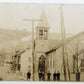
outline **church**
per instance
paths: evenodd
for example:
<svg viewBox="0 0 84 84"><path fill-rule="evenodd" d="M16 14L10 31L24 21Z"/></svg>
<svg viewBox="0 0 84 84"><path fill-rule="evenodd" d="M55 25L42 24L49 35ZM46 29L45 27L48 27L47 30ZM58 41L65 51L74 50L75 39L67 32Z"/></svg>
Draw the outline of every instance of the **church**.
<svg viewBox="0 0 84 84"><path fill-rule="evenodd" d="M34 68L33 65L32 54L32 50L31 48L26 50L17 56L18 57L19 55L20 59L20 62L16 65L20 64L19 71L25 78L27 73L29 71L30 71L32 75L31 77L33 80L33 69L34 71L34 77L35 81L36 81L40 80L38 78L38 73L41 72L45 72L45 79L47 75L46 75L48 71L51 73L51 80L53 80L53 74L54 72L58 72L59 71L61 75L60 81L61 80L65 80L64 77L64 68L66 71L66 77L68 81L69 79L73 81L75 80L75 75L77 71L77 68L81 73L82 76L84 72L84 44L81 42L84 42L84 32L82 32L78 34L68 38L63 42L60 38L58 39L57 40L55 36L54 40L52 36L50 39L49 34L50 27L46 16L45 11L42 11L41 17L39 18L43 21L39 21L39 23L36 28L36 36L35 40L34 57ZM64 51L65 56L63 58L63 48L61 47L66 46L65 50ZM83 78L80 80L84 80ZM64 67L65 65L65 69Z"/></svg>
<svg viewBox="0 0 84 84"><path fill-rule="evenodd" d="M81 46L81 42L84 41L84 32L78 34L74 36L67 38L65 42L61 42L63 41L59 39L58 40L54 39L53 40L48 37L49 36L49 32L50 26L49 26L45 12L42 12L41 18L39 18L43 20L42 22L40 21L36 28L36 39L34 59L34 72L36 77L35 79L39 78L38 77L38 73L41 72L45 72L45 75L48 71L50 72L52 77L51 76L51 80L53 77L53 73L59 71L61 74L61 80L64 80L64 70L63 72L64 66L63 68L64 64L63 64L65 61L65 67L67 80L75 80L75 74L77 71L78 68L80 72L83 73L84 71L84 62L81 60L84 60L84 53L83 55L84 47L84 43L82 47L79 46ZM65 57L63 59L63 53L62 46L65 45L66 45L66 48L64 52L65 53ZM76 58L77 57L76 54L79 53L81 54L79 54L78 54L78 58ZM70 74L71 74L71 76L67 76ZM81 51L81 53L79 52ZM83 49L80 49L81 48ZM75 57L74 56L75 54ZM73 79L70 79L71 78Z"/></svg>
<svg viewBox="0 0 84 84"><path fill-rule="evenodd" d="M34 63L35 64L34 67L35 65L34 72L35 70L35 75L39 76L38 75L39 71L42 72L47 72L49 70L48 66L48 62L49 60L48 59L48 55L47 58L45 52L46 52L52 48L54 47L54 44L55 46L57 42L57 44L60 43L60 40L53 39L49 38L49 31L50 27L48 23L46 15L44 11L43 10L40 18L41 19L43 20L41 21L40 21L36 28L36 42L35 46L36 44L35 48ZM53 64L49 64L49 65L53 66ZM49 63L53 63L51 62L49 62ZM51 57L50 59L52 60Z"/></svg>

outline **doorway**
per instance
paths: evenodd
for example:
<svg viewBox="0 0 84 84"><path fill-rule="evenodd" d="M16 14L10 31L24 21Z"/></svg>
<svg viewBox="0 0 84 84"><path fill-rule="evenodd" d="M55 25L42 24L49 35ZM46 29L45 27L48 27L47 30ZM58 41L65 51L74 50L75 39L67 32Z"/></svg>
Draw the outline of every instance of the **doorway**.
<svg viewBox="0 0 84 84"><path fill-rule="evenodd" d="M39 59L39 65L38 69L40 70L37 71L44 72L45 72L45 57L42 55Z"/></svg>

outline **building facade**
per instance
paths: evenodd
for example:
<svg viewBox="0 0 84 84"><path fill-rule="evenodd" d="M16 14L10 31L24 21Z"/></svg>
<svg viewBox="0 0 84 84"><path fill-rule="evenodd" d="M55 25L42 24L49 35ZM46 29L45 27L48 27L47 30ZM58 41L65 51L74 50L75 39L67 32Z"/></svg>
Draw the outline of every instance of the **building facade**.
<svg viewBox="0 0 84 84"><path fill-rule="evenodd" d="M78 69L82 74L84 71L84 67L83 63L84 65L83 59L84 55L82 50L82 53L76 56L76 54L78 54L79 53L81 49L80 49L80 42L83 41L84 41L84 32L78 34L69 38L68 37L64 43L61 41L63 40L52 40L48 39L48 32L50 28L49 24L48 24L46 16L44 12L43 12L41 16L41 18L43 21L39 23L36 29L36 39L35 54L34 66L35 78L37 80L36 78L38 78L38 73L41 72L45 72L45 75L49 70L52 75L52 77L54 72L58 72L58 70L61 74L61 80L64 80L64 64L65 66L67 80L69 80L69 75L70 73L71 75L72 73L71 77L72 79L70 80L75 80L72 76L76 76L74 75L72 75L78 71L76 70ZM63 46L64 44L64 52L63 50ZM64 53L64 58L63 55L63 51ZM84 49L84 47L81 47L83 49ZM75 54L75 58L74 56ZM65 61L65 65L64 63Z"/></svg>
<svg viewBox="0 0 84 84"><path fill-rule="evenodd" d="M49 37L49 31L50 27L48 23L47 18L44 11L43 11L41 16L41 20L43 21L40 21L36 28L36 37L35 41L34 58L34 62L32 59L32 51L33 50L29 49L16 55L17 56L13 59L18 61L15 62L15 68L16 66L15 70L18 71L19 71L20 74L25 77L27 76L27 72L30 71L32 75L31 79L32 78L33 80L33 75L34 75L34 80L38 81L38 73L40 72L44 72L45 74L45 76L47 76L47 72L50 72L51 74L51 80L53 80L53 74L54 72L58 72L59 71L61 75L61 80L65 80L64 77L64 65L65 67L67 80L69 80L69 76L71 79L72 80L76 80L72 78L75 77L75 73L77 72L77 68L81 73L84 73L84 42L83 44L84 40L84 32L78 34L68 38L63 42L63 41L59 39L60 40L55 39L51 39L47 38ZM63 45L64 47L64 51L63 50ZM34 68L33 65L33 61L34 63ZM34 70L34 74L33 74L33 70ZM63 57L63 52L64 54L64 55ZM73 75L70 75L71 74Z"/></svg>

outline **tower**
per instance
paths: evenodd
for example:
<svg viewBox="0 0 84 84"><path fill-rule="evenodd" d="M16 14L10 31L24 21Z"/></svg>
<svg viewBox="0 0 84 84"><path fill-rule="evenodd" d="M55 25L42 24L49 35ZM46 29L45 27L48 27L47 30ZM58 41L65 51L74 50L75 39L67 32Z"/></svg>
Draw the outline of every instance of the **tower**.
<svg viewBox="0 0 84 84"><path fill-rule="evenodd" d="M36 39L39 40L48 40L48 34L49 26L46 15L45 16L45 11L43 9L40 19L41 21L39 23L36 28Z"/></svg>

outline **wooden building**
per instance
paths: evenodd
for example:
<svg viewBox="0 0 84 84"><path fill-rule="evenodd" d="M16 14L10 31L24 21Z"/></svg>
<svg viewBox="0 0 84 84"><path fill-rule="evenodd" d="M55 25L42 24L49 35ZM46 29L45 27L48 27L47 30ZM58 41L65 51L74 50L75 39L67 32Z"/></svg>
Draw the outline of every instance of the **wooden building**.
<svg viewBox="0 0 84 84"><path fill-rule="evenodd" d="M84 53L83 55L84 51L84 42L82 45L81 42L84 41L84 32L82 32L69 38L67 38L63 43L63 41L59 39L60 40L52 39L48 38L49 34L49 31L50 27L48 23L47 18L44 11L43 11L41 16L41 20L43 21L40 21L36 28L36 38L35 42L34 59L34 67L33 69L33 64L32 55L32 51L33 50L29 49L23 52L18 53L15 59L18 60L15 64L15 66L17 66L15 70L18 70L25 78L27 73L30 69L31 73L32 73L34 69L34 79L37 80L38 80L38 75L39 71L41 72L45 72L45 76L47 72L50 71L52 77L50 78L53 78L53 73L59 71L61 75L61 80L64 80L64 65L65 67L66 72L67 80L69 80L69 75L77 72L77 70L78 68L81 73L84 73ZM64 46L65 47L63 52L62 46ZM65 54L64 59L63 57L63 53ZM73 77L72 78L71 76L72 80L74 80ZM65 65L64 63L65 61Z"/></svg>
<svg viewBox="0 0 84 84"><path fill-rule="evenodd" d="M55 71L57 72L58 70L61 74L61 80L64 80L64 65L65 67L67 79L68 81L69 79L70 74L78 72L77 71L77 69L82 72L83 72L84 67L83 62L84 64L83 59L83 50L81 54L76 56L76 53L77 55L79 51L80 53L80 48L78 47L80 47L79 43L82 41L84 41L84 32L78 34L66 39L64 42L61 40L57 40L53 39L55 40L48 39L48 32L50 28L49 23L48 25L47 19L45 13L44 11L41 16L41 19L44 21L40 22L39 23L36 29L36 42L35 46L36 45L35 47L34 64L35 79L37 80L39 71L41 72L45 72L45 73L49 71L50 71L51 75L52 73L52 76ZM62 46L65 46L64 51L64 53L65 55L63 59L63 51ZM73 77L71 77L72 79L73 81ZM75 54L75 58L74 56ZM65 61L65 65L64 63ZM84 47L83 48L84 50Z"/></svg>
<svg viewBox="0 0 84 84"><path fill-rule="evenodd" d="M14 54L12 67L14 70L14 72L26 78L27 76L27 72L30 71L32 75L33 68L32 70L32 63L33 65L32 60L32 49L30 48L28 49L17 52L17 54L15 56Z"/></svg>

